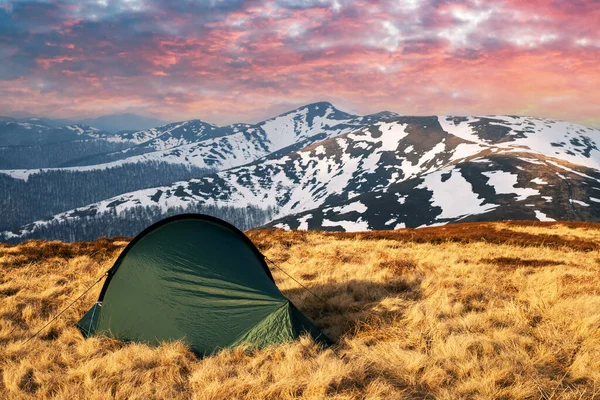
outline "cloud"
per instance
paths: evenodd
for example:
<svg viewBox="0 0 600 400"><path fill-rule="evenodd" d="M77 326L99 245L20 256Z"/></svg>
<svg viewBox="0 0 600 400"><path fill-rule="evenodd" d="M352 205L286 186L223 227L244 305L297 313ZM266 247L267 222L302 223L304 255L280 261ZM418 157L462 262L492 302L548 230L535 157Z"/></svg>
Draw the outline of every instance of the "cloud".
<svg viewBox="0 0 600 400"><path fill-rule="evenodd" d="M204 118L219 123L259 119L285 106L324 99L339 102L364 113L388 109L406 114L456 113L461 114L528 113L600 125L600 96L597 92L600 34L597 25L600 13L597 0L562 2L502 0L485 1L412 0L408 1L342 0L243 0L228 1L108 0L0 1L0 109L5 113L26 109L32 113L61 116L95 115L116 110L125 111L150 110L165 119Z"/></svg>

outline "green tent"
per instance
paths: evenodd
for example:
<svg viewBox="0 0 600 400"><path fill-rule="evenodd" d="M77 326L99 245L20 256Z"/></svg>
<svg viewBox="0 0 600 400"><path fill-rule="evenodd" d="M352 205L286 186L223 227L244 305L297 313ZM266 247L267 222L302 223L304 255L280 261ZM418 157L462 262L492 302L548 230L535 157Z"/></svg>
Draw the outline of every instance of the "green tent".
<svg viewBox="0 0 600 400"><path fill-rule="evenodd" d="M98 301L77 324L84 336L104 335L122 340L152 343L181 339L188 344L195 353L201 355L213 353L219 349L244 343L260 347L293 340L305 333L310 334L316 341L327 344L330 340L279 291L262 255L246 235L233 226L216 218L199 214L187 214L168 218L151 226L138 235L124 250L109 271Z"/></svg>

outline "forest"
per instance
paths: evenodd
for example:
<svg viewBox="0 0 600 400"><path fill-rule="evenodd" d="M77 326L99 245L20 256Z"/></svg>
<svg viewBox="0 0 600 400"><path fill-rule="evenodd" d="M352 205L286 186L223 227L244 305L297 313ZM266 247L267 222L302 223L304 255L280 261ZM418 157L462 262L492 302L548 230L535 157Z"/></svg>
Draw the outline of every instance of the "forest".
<svg viewBox="0 0 600 400"><path fill-rule="evenodd" d="M157 206L139 206L127 209L118 213L114 207L108 213L98 213L80 218L59 220L55 219L35 230L34 234L15 240L7 240L7 242L18 242L29 239L59 240L68 242L94 240L100 237L133 237L151 224L169 216L188 213L201 213L214 216L232 224L241 230L245 230L260 226L272 219L276 210L272 208L263 209L256 207L219 207L195 203L184 207L173 207L165 210Z"/></svg>
<svg viewBox="0 0 600 400"><path fill-rule="evenodd" d="M0 198L0 213L3 217L0 221L0 230L11 230L36 220L50 217L58 213L113 197L130 191L170 184L174 182L192 179L211 173L213 171L190 166L155 161L143 163L125 164L101 170L77 171L56 170L32 174L27 180L13 178L5 174L0 174L0 190L3 194Z"/></svg>

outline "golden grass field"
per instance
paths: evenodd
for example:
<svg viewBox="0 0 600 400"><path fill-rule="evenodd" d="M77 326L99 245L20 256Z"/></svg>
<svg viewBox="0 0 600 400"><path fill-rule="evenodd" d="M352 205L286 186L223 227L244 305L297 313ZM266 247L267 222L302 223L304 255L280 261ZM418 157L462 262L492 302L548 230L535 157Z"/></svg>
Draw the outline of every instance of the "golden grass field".
<svg viewBox="0 0 600 400"><path fill-rule="evenodd" d="M158 347L123 343L105 338L84 339L74 325L97 298L101 283L52 325L27 344L23 342L108 269L128 240L104 239L88 243L64 244L57 242L32 241L17 246L0 244L0 398L162 399L167 398L222 399L336 398L341 399L600 399L600 225L575 223L473 223L415 230L345 234L314 232L252 231L247 233L261 251L327 302L325 306L277 269L272 271L280 290L339 344L324 350L308 339L260 350L236 348L202 359L195 358L182 343L166 343Z"/></svg>

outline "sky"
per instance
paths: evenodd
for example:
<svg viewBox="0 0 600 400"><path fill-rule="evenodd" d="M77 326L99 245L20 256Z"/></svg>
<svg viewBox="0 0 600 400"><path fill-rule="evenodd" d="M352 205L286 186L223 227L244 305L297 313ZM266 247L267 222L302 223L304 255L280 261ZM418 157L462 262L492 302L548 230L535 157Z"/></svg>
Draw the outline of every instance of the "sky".
<svg viewBox="0 0 600 400"><path fill-rule="evenodd" d="M0 0L0 115L29 114L50 117L93 117L110 113L134 112L171 121L198 118L215 123L254 122L314 101L329 101L344 111L365 114L387 110L406 115L477 115L504 114L548 117L600 128L600 0L478 0L408 0L404 1L294 0L249 1L237 0L104 0L24 1Z"/></svg>

